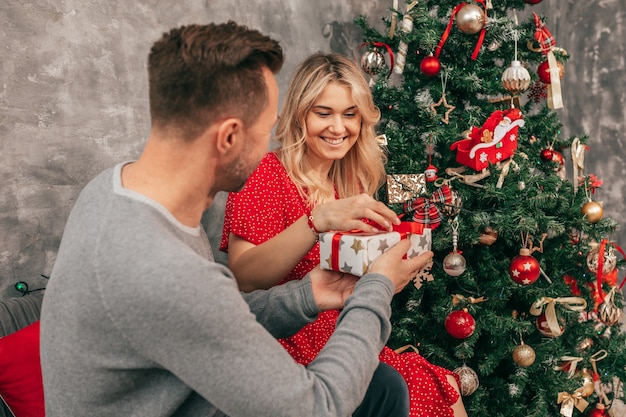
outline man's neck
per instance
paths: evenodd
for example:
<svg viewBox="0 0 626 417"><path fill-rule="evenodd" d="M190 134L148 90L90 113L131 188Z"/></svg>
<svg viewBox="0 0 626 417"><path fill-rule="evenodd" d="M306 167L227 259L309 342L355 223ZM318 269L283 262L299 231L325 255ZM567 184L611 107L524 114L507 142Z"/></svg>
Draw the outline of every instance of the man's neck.
<svg viewBox="0 0 626 417"><path fill-rule="evenodd" d="M213 199L206 185L213 182L208 178L212 175L204 160L199 152L192 152L179 147L194 146L193 144L184 144L150 138L141 156L136 162L126 165L122 172L122 186L144 195L156 201L162 205L176 218L183 224L194 228L199 225L203 213Z"/></svg>

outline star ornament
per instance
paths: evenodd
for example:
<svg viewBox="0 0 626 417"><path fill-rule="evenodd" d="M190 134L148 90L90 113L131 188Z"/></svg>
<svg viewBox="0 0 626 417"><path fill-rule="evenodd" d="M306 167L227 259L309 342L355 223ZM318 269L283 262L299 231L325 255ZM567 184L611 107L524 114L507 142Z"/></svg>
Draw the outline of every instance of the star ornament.
<svg viewBox="0 0 626 417"><path fill-rule="evenodd" d="M449 115L455 108L456 107L447 103L446 95L444 94L443 94L438 102L434 103L430 105L430 108L433 113L433 114L438 115L437 107L438 109L438 107L443 105L447 110L445 111L444 115L441 119L442 123L448 124L449 122Z"/></svg>

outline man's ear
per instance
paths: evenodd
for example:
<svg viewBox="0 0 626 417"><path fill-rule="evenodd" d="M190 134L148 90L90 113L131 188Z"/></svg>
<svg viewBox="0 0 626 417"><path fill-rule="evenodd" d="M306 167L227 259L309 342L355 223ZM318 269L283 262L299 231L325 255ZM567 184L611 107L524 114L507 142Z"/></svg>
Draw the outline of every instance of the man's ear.
<svg viewBox="0 0 626 417"><path fill-rule="evenodd" d="M220 154L227 154L232 149L236 149L241 146L244 139L244 133L243 122L237 118L229 118L220 122L217 129L216 148Z"/></svg>

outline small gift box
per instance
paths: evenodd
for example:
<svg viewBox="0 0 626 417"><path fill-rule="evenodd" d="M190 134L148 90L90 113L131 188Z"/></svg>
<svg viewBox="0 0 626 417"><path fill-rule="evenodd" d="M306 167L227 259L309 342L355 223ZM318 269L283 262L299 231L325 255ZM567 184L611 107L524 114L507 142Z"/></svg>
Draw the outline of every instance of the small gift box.
<svg viewBox="0 0 626 417"><path fill-rule="evenodd" d="M426 179L425 174L393 174L387 175L386 179L388 204L403 203L408 200L412 199L426 192Z"/></svg>
<svg viewBox="0 0 626 417"><path fill-rule="evenodd" d="M395 231L375 234L369 234L361 232L329 232L320 234L320 265L322 269L333 270L359 276L366 274L372 262L379 256L402 239L407 238L412 242L408 254L409 258L431 249L431 229L427 228L420 224L409 222L403 222ZM408 228L412 229L411 233L404 230Z"/></svg>

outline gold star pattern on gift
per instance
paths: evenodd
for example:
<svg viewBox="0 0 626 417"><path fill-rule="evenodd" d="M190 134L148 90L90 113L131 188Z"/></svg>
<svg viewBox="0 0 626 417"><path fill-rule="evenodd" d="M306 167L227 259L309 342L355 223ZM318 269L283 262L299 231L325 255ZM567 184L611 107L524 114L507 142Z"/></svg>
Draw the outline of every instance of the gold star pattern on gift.
<svg viewBox="0 0 626 417"><path fill-rule="evenodd" d="M354 253L358 254L358 252L365 249L361 240L357 239L356 238L351 246L351 248L356 252Z"/></svg>
<svg viewBox="0 0 626 417"><path fill-rule="evenodd" d="M390 247L387 241L387 239L381 239L379 242L378 251L381 253L383 253Z"/></svg>
<svg viewBox="0 0 626 417"><path fill-rule="evenodd" d="M445 111L444 115L441 119L442 123L448 124L449 122L449 116L451 112L455 109L455 106L448 104L447 101L445 93L443 93L439 101L430 105L430 108L433 113L433 114L438 115L437 109L438 107L443 105L447 110Z"/></svg>

